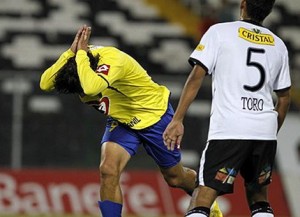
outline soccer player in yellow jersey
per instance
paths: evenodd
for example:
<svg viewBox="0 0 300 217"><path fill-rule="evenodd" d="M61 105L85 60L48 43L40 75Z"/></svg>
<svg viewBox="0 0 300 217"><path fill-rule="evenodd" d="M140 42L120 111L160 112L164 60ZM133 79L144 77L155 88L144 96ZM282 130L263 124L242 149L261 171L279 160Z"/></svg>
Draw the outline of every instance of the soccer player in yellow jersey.
<svg viewBox="0 0 300 217"><path fill-rule="evenodd" d="M180 188L191 194L195 187L196 171L182 166L180 150L169 151L164 144L162 135L167 125L171 120L174 112L169 102L170 91L166 87L155 83L142 67L129 55L113 47L98 47L88 46L91 28L83 25L78 31L73 43L69 49L63 53L55 63L42 74L40 84L41 89L46 91L55 90L61 93L69 93L78 94L82 102L92 106L102 113L108 116L106 129L102 139L100 170L100 196L99 207L103 217L121 217L123 199L119 181L121 174L131 157L136 153L139 146L143 145L148 154L154 159L169 186ZM214 211L221 213L217 206L213 206Z"/></svg>

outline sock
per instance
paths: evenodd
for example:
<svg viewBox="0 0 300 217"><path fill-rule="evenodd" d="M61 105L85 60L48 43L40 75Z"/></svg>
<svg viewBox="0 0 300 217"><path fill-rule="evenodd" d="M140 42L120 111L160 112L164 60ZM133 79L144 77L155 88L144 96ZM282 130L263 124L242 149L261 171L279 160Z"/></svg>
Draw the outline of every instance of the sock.
<svg viewBox="0 0 300 217"><path fill-rule="evenodd" d="M121 217L122 208L122 204L117 203L110 201L107 200L103 201L98 201L98 205L102 214L102 217Z"/></svg>
<svg viewBox="0 0 300 217"><path fill-rule="evenodd" d="M210 208L204 207L197 207L187 212L185 216L185 217L189 216L187 217L208 217L210 214Z"/></svg>
<svg viewBox="0 0 300 217"><path fill-rule="evenodd" d="M257 202L251 205L250 208L252 216L253 217L274 217L273 211L268 202L260 201L262 202Z"/></svg>

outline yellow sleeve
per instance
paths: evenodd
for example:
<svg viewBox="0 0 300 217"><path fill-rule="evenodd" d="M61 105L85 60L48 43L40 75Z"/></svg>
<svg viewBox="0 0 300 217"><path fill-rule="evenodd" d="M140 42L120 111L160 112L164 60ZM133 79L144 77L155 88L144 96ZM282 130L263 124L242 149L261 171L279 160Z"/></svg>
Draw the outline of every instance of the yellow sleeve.
<svg viewBox="0 0 300 217"><path fill-rule="evenodd" d="M80 81L81 86L83 90L85 95L93 96L97 95L101 92L108 87L109 84L104 79L97 75L93 69L91 69L89 59L85 50L78 50L76 56L77 70Z"/></svg>
<svg viewBox="0 0 300 217"><path fill-rule="evenodd" d="M58 71L67 63L68 59L76 55L69 49L68 50L64 52L54 64L46 70L44 72L41 77L40 82L40 88L45 91L50 91L54 89L54 83L55 77Z"/></svg>

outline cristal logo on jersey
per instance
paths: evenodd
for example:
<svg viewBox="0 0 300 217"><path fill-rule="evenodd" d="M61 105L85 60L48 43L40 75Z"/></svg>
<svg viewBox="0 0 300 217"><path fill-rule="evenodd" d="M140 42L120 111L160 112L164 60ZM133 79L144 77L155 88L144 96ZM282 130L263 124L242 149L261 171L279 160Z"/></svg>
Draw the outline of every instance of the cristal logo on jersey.
<svg viewBox="0 0 300 217"><path fill-rule="evenodd" d="M271 45L273 46L275 45L275 41L273 36L269 34L263 34L257 29L250 30L240 27L238 31L238 33L239 37L252 43L259 44L267 45Z"/></svg>
<svg viewBox="0 0 300 217"><path fill-rule="evenodd" d="M96 70L97 75L99 73L101 73L107 75L108 75L110 69L110 65L104 64L103 64L99 66L98 67Z"/></svg>
<svg viewBox="0 0 300 217"><path fill-rule="evenodd" d="M104 97L100 99L99 104L98 110L103 113L103 114L108 115L109 111L109 105L110 107L109 103L110 105L109 101L110 102L108 97Z"/></svg>

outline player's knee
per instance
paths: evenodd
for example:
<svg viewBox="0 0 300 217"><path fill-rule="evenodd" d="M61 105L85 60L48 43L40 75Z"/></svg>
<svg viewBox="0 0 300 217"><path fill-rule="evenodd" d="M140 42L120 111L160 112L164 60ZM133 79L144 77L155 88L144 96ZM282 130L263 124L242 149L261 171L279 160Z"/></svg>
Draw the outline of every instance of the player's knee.
<svg viewBox="0 0 300 217"><path fill-rule="evenodd" d="M164 175L164 178L167 183L170 187L176 188L181 186L182 180L177 176L172 176Z"/></svg>
<svg viewBox="0 0 300 217"><path fill-rule="evenodd" d="M185 175L187 177L195 182L195 188L196 186L197 176L197 172L195 170L188 168L184 167Z"/></svg>
<svg viewBox="0 0 300 217"><path fill-rule="evenodd" d="M195 181L196 179L196 175L197 173L195 171L188 168L183 168L183 170L168 171L164 171L163 174L165 180L170 187L181 188L187 188L187 190L192 191L196 185Z"/></svg>
<svg viewBox="0 0 300 217"><path fill-rule="evenodd" d="M119 177L120 175L118 171L117 166L105 163L101 163L99 167L99 170L101 179L105 179L111 177Z"/></svg>

